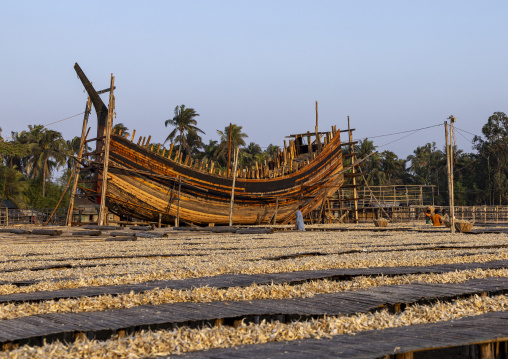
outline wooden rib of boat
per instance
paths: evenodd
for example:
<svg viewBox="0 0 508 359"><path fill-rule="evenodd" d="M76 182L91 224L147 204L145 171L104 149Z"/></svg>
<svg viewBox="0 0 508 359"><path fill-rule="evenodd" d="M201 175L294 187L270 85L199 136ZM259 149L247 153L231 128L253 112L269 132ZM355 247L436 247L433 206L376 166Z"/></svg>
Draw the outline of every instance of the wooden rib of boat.
<svg viewBox="0 0 508 359"><path fill-rule="evenodd" d="M220 225L229 224L229 211L233 182L233 174L227 175L207 163L182 157L181 153L160 147L148 147L149 141L140 140L136 142L120 134L111 134L107 177L106 204L108 210L125 218L132 217L144 220L172 224L178 213L181 222L199 225ZM299 205L304 206L301 213L305 214L323 205L325 199L335 192L344 183L340 131L334 130L325 134L325 144L303 145L301 140L292 141L270 161L247 171L237 170L234 191L233 224L250 224L289 223L294 220ZM98 119L95 159L86 162L94 175L93 179L94 185L91 189L82 188L90 198L100 201L104 152L103 140L107 135L105 119L109 110L77 64L75 69L93 103Z"/></svg>

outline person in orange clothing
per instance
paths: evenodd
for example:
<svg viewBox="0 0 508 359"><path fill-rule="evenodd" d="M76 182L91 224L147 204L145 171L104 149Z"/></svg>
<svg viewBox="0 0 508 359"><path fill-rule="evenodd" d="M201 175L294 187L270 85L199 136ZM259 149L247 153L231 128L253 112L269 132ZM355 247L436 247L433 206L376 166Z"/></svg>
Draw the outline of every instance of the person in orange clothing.
<svg viewBox="0 0 508 359"><path fill-rule="evenodd" d="M442 224L442 218L437 211L431 218L432 220L433 226L441 226Z"/></svg>

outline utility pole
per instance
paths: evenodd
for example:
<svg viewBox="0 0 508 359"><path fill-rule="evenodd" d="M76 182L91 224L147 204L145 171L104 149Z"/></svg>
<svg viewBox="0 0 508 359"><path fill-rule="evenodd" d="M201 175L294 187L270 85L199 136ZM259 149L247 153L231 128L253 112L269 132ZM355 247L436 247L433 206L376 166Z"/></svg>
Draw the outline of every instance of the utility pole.
<svg viewBox="0 0 508 359"><path fill-rule="evenodd" d="M450 229L452 234L455 234L454 217L453 184L453 165L451 159L451 153L449 137L448 132L448 124L446 120L444 123L445 129L446 147L447 169L448 187L449 193L450 215L449 214L451 227Z"/></svg>
<svg viewBox="0 0 508 359"><path fill-rule="evenodd" d="M352 145L353 139L352 132L350 126L350 121L349 116L347 116L348 122L348 138L350 143L351 165L351 173L354 174L355 172L355 168L354 164L356 160L354 146ZM353 176L352 179L353 188L354 208L354 223L358 225L358 196L356 184L356 177ZM340 202L341 204L341 208L342 206L342 202Z"/></svg>

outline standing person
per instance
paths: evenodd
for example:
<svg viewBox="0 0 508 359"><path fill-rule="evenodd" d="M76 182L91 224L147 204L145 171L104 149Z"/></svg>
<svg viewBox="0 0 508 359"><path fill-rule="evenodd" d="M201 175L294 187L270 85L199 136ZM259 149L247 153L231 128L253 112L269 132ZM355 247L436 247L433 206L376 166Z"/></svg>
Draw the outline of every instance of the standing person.
<svg viewBox="0 0 508 359"><path fill-rule="evenodd" d="M432 220L431 216L432 218L431 210L429 209L428 208L425 214L426 225L427 224L432 224Z"/></svg>
<svg viewBox="0 0 508 359"><path fill-rule="evenodd" d="M298 230L305 231L305 227L303 219L303 214L302 216L301 209L304 207L301 205L299 205L296 214L296 220L295 229Z"/></svg>

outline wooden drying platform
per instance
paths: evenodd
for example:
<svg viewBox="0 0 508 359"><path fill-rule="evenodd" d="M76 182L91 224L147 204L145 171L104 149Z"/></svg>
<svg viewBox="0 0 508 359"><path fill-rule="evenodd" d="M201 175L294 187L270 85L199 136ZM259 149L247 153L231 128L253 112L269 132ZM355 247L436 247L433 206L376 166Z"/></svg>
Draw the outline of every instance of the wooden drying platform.
<svg viewBox="0 0 508 359"><path fill-rule="evenodd" d="M335 252L307 252L295 253L287 255L272 257L265 257L261 259L268 260L281 260L292 259L301 257L316 256L341 255L351 254L358 253L371 253L402 252L406 252L409 250L406 248L397 248L395 249L377 249L373 250L363 249L357 249L345 251ZM494 249L507 248L508 244L504 245L466 246L454 245L456 246L434 246L413 248L412 250L419 251L444 250L452 250L475 249Z"/></svg>
<svg viewBox="0 0 508 359"><path fill-rule="evenodd" d="M391 276L417 274L442 273L475 269L497 269L508 268L508 260L500 260L482 263L466 263L439 265L420 267L409 266L403 267L384 267L337 269L260 274L249 275L245 274L230 274L208 277L202 277L179 280L153 281L135 284L88 287L50 291L41 291L26 293L15 293L0 296L0 303L10 303L37 302L67 298L93 297L103 295L112 295L127 294L131 292L139 293L158 288L163 289L188 290L205 286L216 288L247 287L253 285L285 284L294 285L314 280L321 280L325 279L334 281L349 280L355 277L364 276ZM21 286L33 284L29 282L20 282Z"/></svg>
<svg viewBox="0 0 508 359"><path fill-rule="evenodd" d="M390 358L397 354L407 353L405 356L397 356L397 358L413 358L413 351L434 350L439 348L462 347L458 352L461 357L476 358L475 352L492 352L496 358L506 358L507 354L508 326L508 312L495 312L451 321L360 332L353 335L338 335L331 338L315 339L309 339L259 344L222 349L214 349L184 354L182 358L188 359L209 358L277 358L306 359L310 357L317 359L334 358L359 358L370 359L386 357ZM478 348L463 347L477 343ZM446 358L447 353L442 351L441 358ZM158 357L162 359L167 357Z"/></svg>
<svg viewBox="0 0 508 359"><path fill-rule="evenodd" d="M370 288L366 290L350 291L316 295L311 298L301 298L274 300L231 301L225 302L197 303L192 302L139 306L127 309L119 309L95 312L42 314L0 321L0 344L19 343L34 345L40 345L45 341L50 342L55 340L68 341L84 335L89 338L107 339L120 331L130 333L145 329L153 330L175 328L182 326L197 327L219 323L226 325L236 325L242 321L259 323L263 319L285 322L326 316L345 315L377 311L386 308L394 312L404 309L406 305L433 303L437 301L448 301L477 294L486 295L494 295L508 293L508 278L489 278L485 279L474 279L463 283L453 284L448 283L444 284L415 283L406 285L386 286Z"/></svg>

